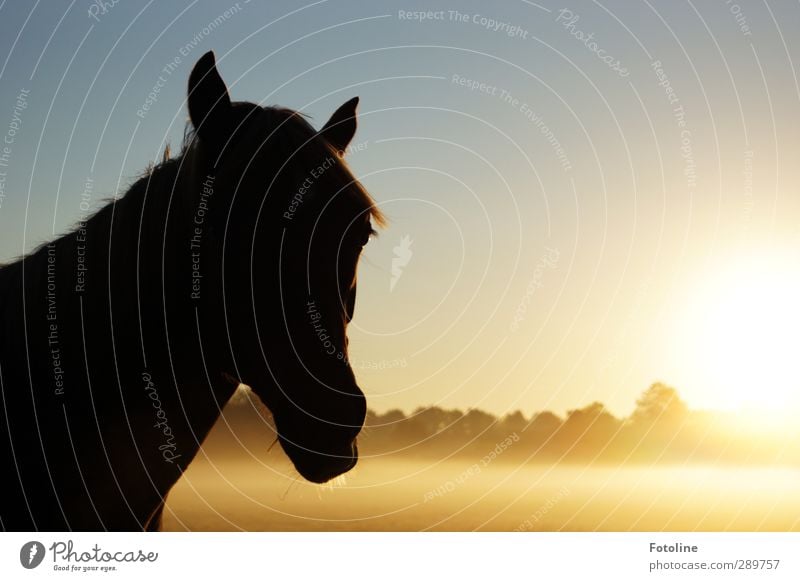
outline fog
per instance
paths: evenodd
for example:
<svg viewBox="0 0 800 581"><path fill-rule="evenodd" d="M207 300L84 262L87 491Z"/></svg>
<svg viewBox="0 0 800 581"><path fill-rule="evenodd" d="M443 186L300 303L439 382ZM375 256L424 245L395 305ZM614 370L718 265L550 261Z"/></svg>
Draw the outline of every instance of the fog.
<svg viewBox="0 0 800 581"><path fill-rule="evenodd" d="M201 458L194 462L170 495L164 517L164 530L337 531L511 531L515 530L538 531L800 531L800 470L791 468L686 465L682 466L622 467L531 465L519 467L498 461L486 466L453 460L441 462L416 460L366 459L342 481L324 487L302 481L277 451L262 461L255 458L219 462Z"/></svg>
<svg viewBox="0 0 800 581"><path fill-rule="evenodd" d="M275 441L275 426L267 409L246 389L228 405L194 461L169 496L164 516L164 530L335 531L631 531L800 531L800 449L797 431L760 432L747 429L740 419L689 410L673 388L656 383L643 393L631 417L617 419L598 402L570 412L563 418L547 411L496 417L485 412L421 408L408 415L398 410L380 414L368 412L366 426L358 440L361 457L356 468L333 483L321 486L303 481Z"/></svg>

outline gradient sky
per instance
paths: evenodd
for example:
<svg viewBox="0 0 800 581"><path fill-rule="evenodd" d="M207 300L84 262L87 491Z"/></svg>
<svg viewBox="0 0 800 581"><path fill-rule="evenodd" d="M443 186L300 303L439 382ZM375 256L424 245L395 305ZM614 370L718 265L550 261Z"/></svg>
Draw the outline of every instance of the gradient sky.
<svg viewBox="0 0 800 581"><path fill-rule="evenodd" d="M629 413L638 394L656 379L675 385L693 407L737 407L748 398L729 397L731 380L707 368L706 348L724 333L741 336L742 351L724 350L722 357L748 357L747 345L766 340L734 325L722 330L704 321L720 293L754 277L776 282L754 300L765 301L781 280L796 282L800 244L800 133L798 127L800 41L794 36L800 5L789 0L757 3L659 1L629 2L339 2L120 2L103 12L89 1L0 3L0 132L8 135L12 122L20 126L13 136L0 202L0 260L10 259L65 231L82 216L81 195L90 179L92 208L125 189L167 143L178 144L185 128L185 83L195 59L212 48L234 99L284 105L310 114L318 127L341 102L359 94L361 121L350 162L391 220L388 229L369 245L360 269L359 301L349 343L357 374L375 410L433 404L494 411L551 409L561 412L601 399L617 414ZM392 288L392 260L406 235L411 255ZM780 361L782 384L799 388L797 364ZM420 10L440 11L438 20L414 21L400 14ZM149 110L138 114L161 74L163 87ZM771 385L757 385L753 391L769 399ZM14 110L22 91L26 108ZM800 406L797 397L780 402Z"/></svg>

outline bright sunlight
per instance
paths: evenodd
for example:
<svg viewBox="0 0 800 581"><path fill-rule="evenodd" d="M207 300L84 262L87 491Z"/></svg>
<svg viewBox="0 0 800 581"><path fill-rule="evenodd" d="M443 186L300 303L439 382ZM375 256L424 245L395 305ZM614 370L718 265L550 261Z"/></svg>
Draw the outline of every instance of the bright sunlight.
<svg viewBox="0 0 800 581"><path fill-rule="evenodd" d="M708 275L689 299L684 317L679 320L673 340L680 358L690 367L699 392L697 398L710 407L783 417L800 408L800 360L796 348L800 331L800 270L790 258L770 252L744 259L738 255L732 264Z"/></svg>

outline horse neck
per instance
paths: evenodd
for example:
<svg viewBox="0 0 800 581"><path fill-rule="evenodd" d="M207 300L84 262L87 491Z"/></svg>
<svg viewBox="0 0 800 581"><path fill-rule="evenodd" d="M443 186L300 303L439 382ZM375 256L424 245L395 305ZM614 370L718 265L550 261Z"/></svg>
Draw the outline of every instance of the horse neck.
<svg viewBox="0 0 800 581"><path fill-rule="evenodd" d="M214 176L199 169L191 149L184 156L156 168L145 185L145 191L132 192L129 221L140 216L138 229L127 229L133 239L121 241L121 245L138 249L136 273L138 283L137 293L144 304L140 316L144 324L151 323L156 334L169 332L169 349L176 355L197 343L198 324L202 324L204 332L210 337L214 336L209 326L218 324L211 315L218 310L218 252L215 241L216 233L208 217L212 210L213 192L208 194L209 186L213 188ZM195 280L202 283L200 290L193 291ZM205 344L206 349L213 349L214 344ZM193 272L199 272L200 276L193 278Z"/></svg>

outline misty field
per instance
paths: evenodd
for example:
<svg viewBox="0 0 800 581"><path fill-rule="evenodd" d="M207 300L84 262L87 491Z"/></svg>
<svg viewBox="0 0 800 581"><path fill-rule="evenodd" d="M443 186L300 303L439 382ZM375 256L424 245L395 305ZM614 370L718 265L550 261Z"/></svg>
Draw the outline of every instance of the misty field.
<svg viewBox="0 0 800 581"><path fill-rule="evenodd" d="M170 494L164 518L164 530L371 531L474 531L595 531L800 531L800 469L788 468L686 465L682 466L624 467L529 465L519 467L497 460L485 465L457 460L440 462L409 459L365 459L344 481L322 487L301 481L277 451L264 461L254 458L219 462L198 458Z"/></svg>

